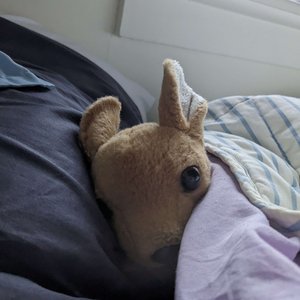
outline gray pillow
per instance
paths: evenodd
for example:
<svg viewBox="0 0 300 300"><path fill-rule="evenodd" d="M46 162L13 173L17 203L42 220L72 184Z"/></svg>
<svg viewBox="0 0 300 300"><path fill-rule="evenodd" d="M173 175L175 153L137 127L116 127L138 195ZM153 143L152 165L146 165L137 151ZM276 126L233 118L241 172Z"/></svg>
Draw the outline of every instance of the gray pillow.
<svg viewBox="0 0 300 300"><path fill-rule="evenodd" d="M58 34L50 32L40 24L30 19L24 17L9 15L0 15L2 17L27 28L50 38L74 50L82 55L94 63L109 74L112 78L113 77L126 92L135 103L139 110L141 114L143 121L147 121L147 116L151 109L155 101L155 99L147 90L137 83L131 80L110 65L99 58L95 56L90 53L84 48L68 39Z"/></svg>

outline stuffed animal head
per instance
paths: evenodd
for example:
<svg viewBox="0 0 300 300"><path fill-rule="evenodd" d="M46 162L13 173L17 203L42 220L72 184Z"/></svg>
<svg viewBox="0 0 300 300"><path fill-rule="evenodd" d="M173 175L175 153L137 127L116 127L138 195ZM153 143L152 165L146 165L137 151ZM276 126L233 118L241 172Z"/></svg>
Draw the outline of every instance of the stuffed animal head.
<svg viewBox="0 0 300 300"><path fill-rule="evenodd" d="M210 181L210 164L205 151L203 137L203 124L207 109L207 102L195 93L185 82L183 72L179 64L172 60L164 60L164 73L159 106L159 124L153 123L140 124L131 128L119 131L121 105L117 98L111 97L105 97L98 100L87 109L83 116L80 126L80 139L87 154L90 159L93 179L97 196L101 198L113 212L113 221L116 232L121 245L130 258L145 265L165 264L169 263L167 259L177 253L185 225L194 207L208 188Z"/></svg>

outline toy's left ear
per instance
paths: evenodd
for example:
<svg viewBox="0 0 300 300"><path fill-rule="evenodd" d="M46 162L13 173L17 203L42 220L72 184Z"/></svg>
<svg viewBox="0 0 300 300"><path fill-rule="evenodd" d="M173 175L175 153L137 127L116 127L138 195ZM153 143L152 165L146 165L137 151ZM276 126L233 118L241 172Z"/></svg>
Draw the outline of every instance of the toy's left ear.
<svg viewBox="0 0 300 300"><path fill-rule="evenodd" d="M207 110L207 101L197 94L186 84L183 71L178 62L170 59L166 59L163 64L164 68L164 73L160 99L159 102L159 124L162 126L172 127L185 132L193 138L199 139L203 142L203 125Z"/></svg>
<svg viewBox="0 0 300 300"><path fill-rule="evenodd" d="M113 136L117 133L119 129L121 104L117 98L109 96L98 99L92 105L88 107L83 116L80 123L80 129L79 136L82 144L89 158L92 160L100 147L104 144Z"/></svg>

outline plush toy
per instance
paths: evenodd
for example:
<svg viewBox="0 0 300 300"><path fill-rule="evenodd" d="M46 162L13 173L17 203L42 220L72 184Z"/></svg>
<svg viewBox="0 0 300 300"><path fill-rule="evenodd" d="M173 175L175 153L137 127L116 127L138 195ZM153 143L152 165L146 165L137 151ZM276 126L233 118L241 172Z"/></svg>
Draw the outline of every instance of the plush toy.
<svg viewBox="0 0 300 300"><path fill-rule="evenodd" d="M84 114L80 126L80 138L83 146L91 162L91 169L97 196L103 200L113 213L113 222L120 244L131 259L148 266L167 263L171 252L177 252L185 225L194 207L208 188L210 181L210 164L204 147L203 134L203 124L207 109L207 102L199 96L185 83L183 71L178 62L169 59L164 61L164 73L159 106L159 124L153 123L144 123L131 128L119 131L121 103L117 99L110 96L99 99L88 108Z"/></svg>

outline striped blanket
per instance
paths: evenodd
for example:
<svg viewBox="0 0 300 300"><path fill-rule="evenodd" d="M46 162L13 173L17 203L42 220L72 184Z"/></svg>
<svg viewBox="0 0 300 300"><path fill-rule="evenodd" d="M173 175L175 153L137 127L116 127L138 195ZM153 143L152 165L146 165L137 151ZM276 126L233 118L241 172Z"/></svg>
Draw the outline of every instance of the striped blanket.
<svg viewBox="0 0 300 300"><path fill-rule="evenodd" d="M239 183L242 190L251 202L262 210L273 224L283 232L289 235L295 235L300 237L300 189L299 185L300 167L300 99L280 96L258 96L254 97L231 97L210 101L208 113L205 123L205 141L207 151L221 158L230 168Z"/></svg>

